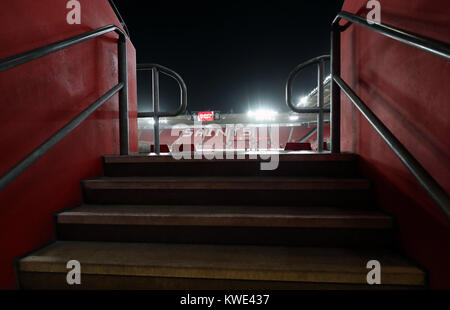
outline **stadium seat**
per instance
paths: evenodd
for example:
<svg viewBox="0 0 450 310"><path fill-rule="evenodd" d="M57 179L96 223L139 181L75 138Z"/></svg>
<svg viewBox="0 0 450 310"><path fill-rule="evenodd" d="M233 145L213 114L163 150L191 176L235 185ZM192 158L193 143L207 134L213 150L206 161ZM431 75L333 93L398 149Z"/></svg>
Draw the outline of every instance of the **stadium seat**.
<svg viewBox="0 0 450 310"><path fill-rule="evenodd" d="M161 144L160 147L160 153L170 153L170 150L167 144ZM151 153L154 153L155 151L154 145L151 145Z"/></svg>
<svg viewBox="0 0 450 310"><path fill-rule="evenodd" d="M311 145L310 143L287 143L284 150L287 151L310 151L312 150Z"/></svg>
<svg viewBox="0 0 450 310"><path fill-rule="evenodd" d="M181 144L180 146L173 144L172 146L172 150L178 150L180 152L195 152L195 148L194 144L191 144L187 145L187 150L184 150L184 144Z"/></svg>

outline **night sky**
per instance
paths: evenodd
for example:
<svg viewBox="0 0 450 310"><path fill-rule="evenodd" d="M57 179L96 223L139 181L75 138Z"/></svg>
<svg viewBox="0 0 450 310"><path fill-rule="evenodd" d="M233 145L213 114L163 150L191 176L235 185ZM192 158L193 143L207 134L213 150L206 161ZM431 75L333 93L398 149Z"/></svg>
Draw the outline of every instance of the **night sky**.
<svg viewBox="0 0 450 310"><path fill-rule="evenodd" d="M265 108L280 111L287 111L284 99L285 82L289 73L297 64L320 55L329 54L330 46L330 26L333 19L341 8L343 1L334 0L294 1L191 1L145 1L114 0L129 28L131 40L137 51L137 63L158 63L177 71L184 79L188 87L188 111L203 111L214 110L224 112L246 113L249 109ZM178 85L169 78L161 77L161 110L174 109L179 100ZM139 111L151 111L150 80L150 71L146 77L139 73L138 81ZM304 73L297 79L295 95L301 97L314 88L317 82L316 69Z"/></svg>

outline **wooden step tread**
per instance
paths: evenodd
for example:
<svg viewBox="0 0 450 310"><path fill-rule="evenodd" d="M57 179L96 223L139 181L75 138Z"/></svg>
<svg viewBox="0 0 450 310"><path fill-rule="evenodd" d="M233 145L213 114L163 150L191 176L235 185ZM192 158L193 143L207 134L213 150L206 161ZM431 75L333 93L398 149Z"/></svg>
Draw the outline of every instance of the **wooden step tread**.
<svg viewBox="0 0 450 310"><path fill-rule="evenodd" d="M367 262L371 260L378 260L381 264L381 282L386 285L425 285L424 272L408 262L396 254L383 250L356 250L332 248L314 248L292 247L196 245L136 243L78 242L58 241L20 260L19 265L19 272L49 274L54 273L67 274L66 264L70 260L78 260L81 264L82 275L101 275L131 277L152 277L247 280L268 281L284 281L314 283L366 284ZM65 276L61 280L65 283Z"/></svg>
<svg viewBox="0 0 450 310"><path fill-rule="evenodd" d="M357 210L327 207L291 207L275 206L271 207L239 206L178 206L156 205L83 205L68 211L57 214L57 223L62 224L111 225L138 225L167 226L199 226L264 227L335 228L388 229L392 228L392 217L379 212L370 210Z"/></svg>
<svg viewBox="0 0 450 310"><path fill-rule="evenodd" d="M83 180L82 183L85 187L91 189L126 189L130 188L135 189L191 189L246 190L366 190L370 188L370 181L366 179L358 178L339 179L331 178L308 178L286 177L101 177L93 179Z"/></svg>
<svg viewBox="0 0 450 310"><path fill-rule="evenodd" d="M211 162L226 162L249 161L255 161L260 162L261 158L251 159L247 153L244 159L233 158L235 159L214 159L210 160L204 159L185 159L175 160L170 154L158 156L135 154L131 155L107 155L103 156L104 163L108 164L125 163L164 163L168 162L173 163L179 163L194 162L198 163ZM283 153L279 153L279 162L316 162L331 161L335 162L344 161L355 161L358 157L356 154L348 153L333 154L329 153L320 154L314 153L303 153L299 154Z"/></svg>

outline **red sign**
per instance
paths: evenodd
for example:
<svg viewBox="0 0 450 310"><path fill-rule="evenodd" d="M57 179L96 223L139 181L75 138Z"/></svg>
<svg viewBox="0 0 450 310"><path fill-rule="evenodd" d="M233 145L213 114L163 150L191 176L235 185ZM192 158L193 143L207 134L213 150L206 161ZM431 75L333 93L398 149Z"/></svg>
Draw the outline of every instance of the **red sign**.
<svg viewBox="0 0 450 310"><path fill-rule="evenodd" d="M198 115L198 120L201 121L214 121L214 112L199 112Z"/></svg>

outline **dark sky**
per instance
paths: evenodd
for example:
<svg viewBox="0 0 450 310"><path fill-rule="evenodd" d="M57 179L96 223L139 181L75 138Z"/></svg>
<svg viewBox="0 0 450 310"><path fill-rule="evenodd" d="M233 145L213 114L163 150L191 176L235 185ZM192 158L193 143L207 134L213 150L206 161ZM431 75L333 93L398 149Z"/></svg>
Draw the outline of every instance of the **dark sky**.
<svg viewBox="0 0 450 310"><path fill-rule="evenodd" d="M287 111L284 101L284 91L285 81L289 73L297 64L319 55L329 54L330 44L330 25L333 19L342 6L342 0L252 1L245 0L237 1L144 1L114 0L129 29L132 42L137 49L137 63L158 63L177 71L184 79L188 87L188 111L215 110L225 112L243 112L260 107L283 111ZM174 109L178 102L178 86L168 78L161 78L161 110ZM148 97L151 87L149 76L144 78L140 72L138 79L139 111L151 111L151 101ZM295 95L300 96L308 93L316 84L315 70L311 70L298 77Z"/></svg>

